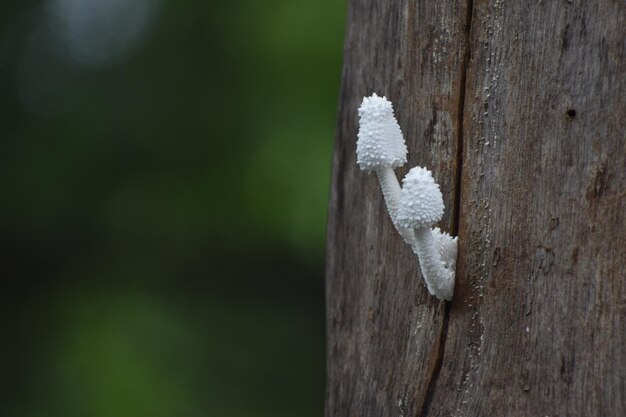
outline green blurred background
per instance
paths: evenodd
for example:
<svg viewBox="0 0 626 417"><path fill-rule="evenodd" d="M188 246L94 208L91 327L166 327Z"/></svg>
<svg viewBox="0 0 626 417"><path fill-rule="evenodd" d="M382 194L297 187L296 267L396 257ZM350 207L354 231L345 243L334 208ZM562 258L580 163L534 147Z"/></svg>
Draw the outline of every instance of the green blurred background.
<svg viewBox="0 0 626 417"><path fill-rule="evenodd" d="M322 416L324 395L324 239L333 132L341 63L345 0L208 1L204 0L7 0L0 3L0 178L1 358L0 417Z"/></svg>

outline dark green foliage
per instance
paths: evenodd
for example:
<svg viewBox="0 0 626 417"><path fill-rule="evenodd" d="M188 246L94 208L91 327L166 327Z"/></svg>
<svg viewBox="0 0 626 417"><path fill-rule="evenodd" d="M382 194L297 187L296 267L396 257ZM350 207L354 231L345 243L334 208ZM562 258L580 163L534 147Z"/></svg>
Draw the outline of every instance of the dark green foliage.
<svg viewBox="0 0 626 417"><path fill-rule="evenodd" d="M271 416L321 416L323 411L324 355L323 253L331 152L343 37L344 2L289 0L219 2L170 0L164 3L144 42L114 65L98 68L84 67L56 55L42 63L37 82L62 74L58 90L38 92L30 107L24 104L24 91L34 91L37 83L25 83L20 63L30 35L40 22L41 5L16 2L0 6L0 121L0 258L2 273L3 379L0 414L14 417Z"/></svg>

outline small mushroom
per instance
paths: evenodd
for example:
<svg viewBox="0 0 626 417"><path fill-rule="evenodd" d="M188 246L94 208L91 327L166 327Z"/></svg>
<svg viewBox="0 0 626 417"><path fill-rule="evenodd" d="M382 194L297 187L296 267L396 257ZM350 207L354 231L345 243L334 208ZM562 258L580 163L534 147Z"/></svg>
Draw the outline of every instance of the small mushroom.
<svg viewBox="0 0 626 417"><path fill-rule="evenodd" d="M401 190L396 220L399 227L413 230L415 239L413 249L418 256L421 270L430 293L443 300L451 300L454 288L457 247L457 238L452 238L447 233L441 232L438 228L430 229L434 224L441 220L444 210L444 205L441 192L431 173L427 168L415 167L410 170L403 180L403 186Z"/></svg>
<svg viewBox="0 0 626 417"><path fill-rule="evenodd" d="M441 299L451 300L454 288L457 251L457 239L437 228L430 228L443 217L444 206L441 193L430 172L425 168L413 168L404 179L404 187L401 188L393 169L407 163L407 148L400 128L394 116L392 104L386 98L375 95L364 98L358 110L359 120L359 128L357 144L357 162L361 169L367 171L375 171L378 177L389 214L396 229L417 255L420 261L420 267L430 293Z"/></svg>
<svg viewBox="0 0 626 417"><path fill-rule="evenodd" d="M410 246L415 242L412 229L400 227L396 220L400 194L400 185L394 172L394 168L402 166L407 162L407 148L400 128L394 116L392 104L384 97L379 97L375 93L370 97L364 97L361 105L358 110L359 120L359 128L357 144L357 162L360 168L365 171L375 171L378 177L387 208L393 223L400 234Z"/></svg>

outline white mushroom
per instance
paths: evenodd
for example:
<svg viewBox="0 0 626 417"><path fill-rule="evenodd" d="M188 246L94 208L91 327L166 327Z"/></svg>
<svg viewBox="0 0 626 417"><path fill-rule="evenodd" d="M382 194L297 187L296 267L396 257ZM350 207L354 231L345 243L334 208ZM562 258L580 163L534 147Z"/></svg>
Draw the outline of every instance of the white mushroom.
<svg viewBox="0 0 626 417"><path fill-rule="evenodd" d="M370 97L365 97L358 110L359 120L359 128L357 146L357 162L362 170L376 172L379 180L389 214L396 229L419 257L421 270L430 293L441 299L450 300L453 294L457 253L457 239L437 228L430 228L443 217L444 206L441 193L430 172L425 168L413 168L404 179L404 187L401 188L393 169L407 163L407 148L400 128L394 116L392 104L385 98L374 94Z"/></svg>
<svg viewBox="0 0 626 417"><path fill-rule="evenodd" d="M438 186L428 168L416 167L409 171L403 181L396 218L398 226L402 228L413 229L415 239L413 249L418 256L421 270L430 293L441 299L448 300L452 298L454 288L457 247L457 238L452 238L447 233L441 232L438 228L432 229L430 228L441 219L444 211L443 197Z"/></svg>
<svg viewBox="0 0 626 417"><path fill-rule="evenodd" d="M415 241L412 229L400 227L396 220L401 189L393 169L404 165L407 161L407 148L400 128L394 116L392 104L384 97L379 97L375 93L370 97L364 97L361 105L358 110L359 120L359 128L357 146L357 162L361 169L367 171L375 171L378 177L389 214L396 229L409 245L413 245Z"/></svg>

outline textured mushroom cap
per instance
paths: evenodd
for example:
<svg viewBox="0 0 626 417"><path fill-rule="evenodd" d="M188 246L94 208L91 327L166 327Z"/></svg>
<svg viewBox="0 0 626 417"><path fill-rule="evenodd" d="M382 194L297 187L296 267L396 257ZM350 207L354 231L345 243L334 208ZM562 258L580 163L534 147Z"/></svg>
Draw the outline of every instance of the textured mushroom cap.
<svg viewBox="0 0 626 417"><path fill-rule="evenodd" d="M408 228L414 228L429 227L441 220L444 210L444 205L441 192L431 173L428 169L420 167L415 167L410 170L403 180L403 186L401 192L399 206L397 216L397 221L400 226Z"/></svg>
<svg viewBox="0 0 626 417"><path fill-rule="evenodd" d="M359 128L357 146L357 162L362 170L375 170L385 167L398 167L404 165L407 161L407 149L399 126L394 116L392 103L384 97L378 97L375 93L370 97L364 97L361 105L358 110L359 120Z"/></svg>

